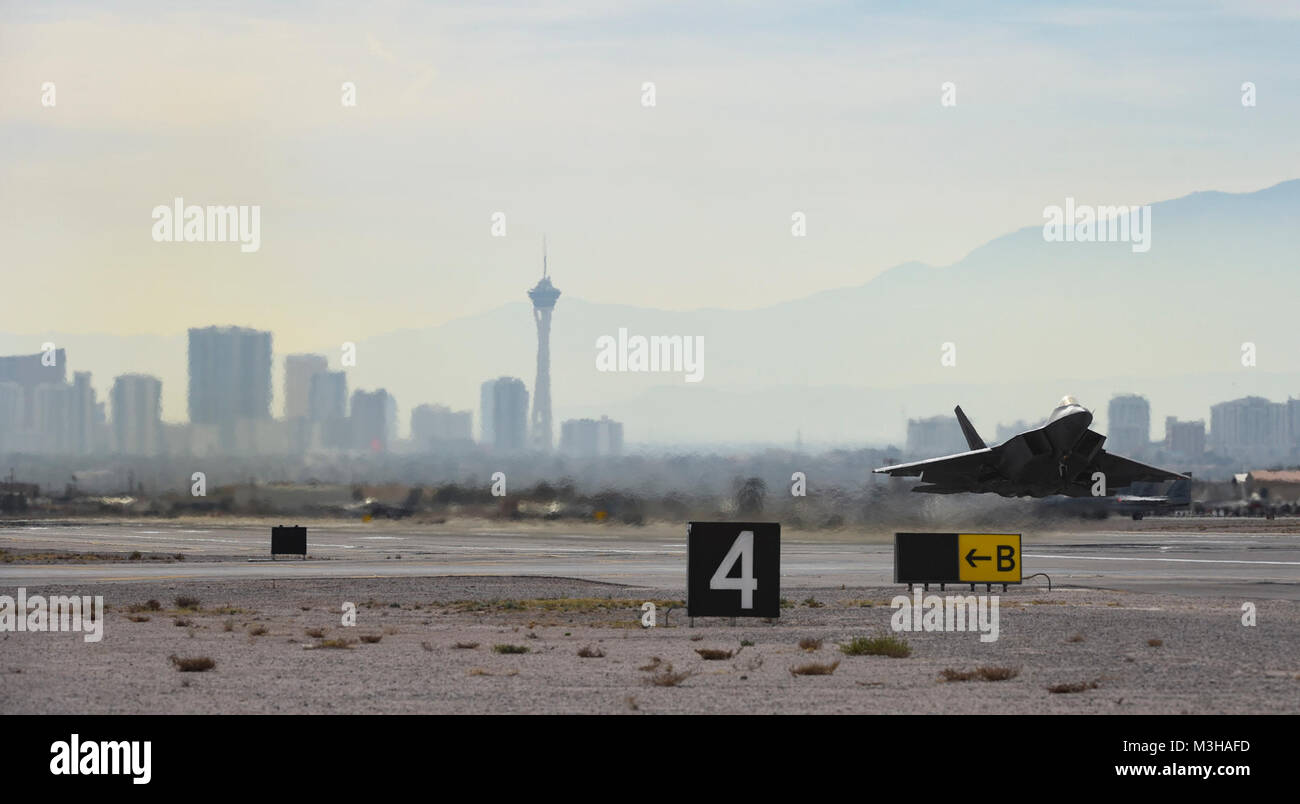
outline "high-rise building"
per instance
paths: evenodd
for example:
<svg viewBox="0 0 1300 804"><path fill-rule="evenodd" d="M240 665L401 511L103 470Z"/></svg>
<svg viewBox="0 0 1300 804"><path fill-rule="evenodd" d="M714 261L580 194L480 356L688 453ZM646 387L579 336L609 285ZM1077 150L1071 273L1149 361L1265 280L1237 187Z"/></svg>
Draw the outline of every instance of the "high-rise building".
<svg viewBox="0 0 1300 804"><path fill-rule="evenodd" d="M995 443L1004 443L1011 438L1025 432L1042 426L1044 422L1040 420L1034 423L1030 423L1022 419L1008 424L998 423L995 428Z"/></svg>
<svg viewBox="0 0 1300 804"><path fill-rule="evenodd" d="M501 377L483 383L481 387L481 442L499 451L520 451L527 448L528 392L522 380L509 377Z"/></svg>
<svg viewBox="0 0 1300 804"><path fill-rule="evenodd" d="M1128 455L1140 454L1148 450L1150 442L1150 410L1148 400L1140 395L1125 394L1115 396L1110 400L1108 410L1108 428L1106 446L1108 450Z"/></svg>
<svg viewBox="0 0 1300 804"><path fill-rule="evenodd" d="M909 454L929 457L934 456L953 454L967 450L967 444L956 417L942 415L921 419L909 419L907 427L907 450Z"/></svg>
<svg viewBox="0 0 1300 804"><path fill-rule="evenodd" d="M591 457L615 455L621 454L623 446L623 424L603 416L600 420L588 419L566 420L561 426L561 452L580 457Z"/></svg>
<svg viewBox="0 0 1300 804"><path fill-rule="evenodd" d="M1289 397L1286 403L1286 419L1288 431L1288 439L1290 448L1293 452L1300 448L1300 399L1296 399Z"/></svg>
<svg viewBox="0 0 1300 804"><path fill-rule="evenodd" d="M50 383L39 385L34 389L35 425L38 452L53 455L68 455L74 452L72 436L73 432L72 424L76 417L76 399L73 386L65 383L59 384Z"/></svg>
<svg viewBox="0 0 1300 804"><path fill-rule="evenodd" d="M317 444L316 428L310 417L310 398L313 377L328 371L326 356L314 354L287 355L284 361L284 410L283 431L288 452L292 454L302 454Z"/></svg>
<svg viewBox="0 0 1300 804"><path fill-rule="evenodd" d="M1210 439L1213 451L1221 455L1243 459L1261 461L1288 452L1287 435L1287 406L1282 403L1273 403L1264 398L1252 396L1216 404L1211 407Z"/></svg>
<svg viewBox="0 0 1300 804"><path fill-rule="evenodd" d="M161 381L153 376L138 374L116 376L111 393L112 411L112 426L115 448L118 453L126 455L159 455L165 451L164 429L161 418Z"/></svg>
<svg viewBox="0 0 1300 804"><path fill-rule="evenodd" d="M11 381L0 381L0 455L22 451L24 445L23 432L25 428L24 422L25 392L21 384Z"/></svg>
<svg viewBox="0 0 1300 804"><path fill-rule="evenodd" d="M347 381L345 372L326 372L312 375L310 382L308 416L311 423L311 442L313 446L331 449L349 449L352 443L351 427L347 415Z"/></svg>
<svg viewBox="0 0 1300 804"><path fill-rule="evenodd" d="M561 292L553 286L549 278L544 243L543 266L543 276L528 294L533 303L538 340L536 377L531 425L531 433L533 448L543 451L550 451L553 443L549 340L552 312Z"/></svg>
<svg viewBox="0 0 1300 804"><path fill-rule="evenodd" d="M372 452L387 452L390 443L396 439L396 404L394 399L384 388L373 392L358 390L353 393L351 400L352 445L354 449Z"/></svg>
<svg viewBox="0 0 1300 804"><path fill-rule="evenodd" d="M66 383L66 354L64 349L56 349L46 353L0 357L0 382L12 382L18 384L23 390L23 428L36 428L35 390L38 386L48 384L62 385Z"/></svg>
<svg viewBox="0 0 1300 804"><path fill-rule="evenodd" d="M411 413L411 438L418 449L427 449L438 444L472 441L472 411L453 411L443 405L418 405Z"/></svg>
<svg viewBox="0 0 1300 804"><path fill-rule="evenodd" d="M98 406L95 389L91 386L91 372L74 372L71 419L68 424L71 432L69 436L71 452L78 455L87 455L95 452L96 442L96 411Z"/></svg>
<svg viewBox="0 0 1300 804"><path fill-rule="evenodd" d="M326 356L314 354L294 354L286 356L284 363L284 379L285 419L310 418L310 398L313 376L329 371Z"/></svg>
<svg viewBox="0 0 1300 804"><path fill-rule="evenodd" d="M35 407L30 429L25 438L25 446L35 452L54 455L84 455L92 453L95 447L94 419L96 403L90 372L77 372L73 384L55 382L38 384L32 390L32 403Z"/></svg>
<svg viewBox="0 0 1300 804"><path fill-rule="evenodd" d="M95 403L94 420L94 446L93 451L98 454L108 454L111 450L111 431L108 425L107 406L107 401L99 401Z"/></svg>
<svg viewBox="0 0 1300 804"><path fill-rule="evenodd" d="M325 372L312 376L309 393L308 416L312 421L319 422L347 418L347 382L345 372Z"/></svg>
<svg viewBox="0 0 1300 804"><path fill-rule="evenodd" d="M236 422L245 419L264 420L270 418L271 396L272 337L270 332L234 327L210 327L189 330L189 375L188 410L191 424L216 425L223 443L236 444ZM236 451L247 451L251 445L244 444L236 446Z"/></svg>
<svg viewBox="0 0 1300 804"><path fill-rule="evenodd" d="M1204 420L1188 421L1180 421L1175 417L1166 417L1165 429L1166 433L1165 446L1170 452L1181 457L1195 459L1201 458L1204 454L1206 440Z"/></svg>
<svg viewBox="0 0 1300 804"><path fill-rule="evenodd" d="M95 416L96 400L89 372L77 372L72 384L61 382L40 383L31 388L32 416L28 417L30 425L24 425L25 433L17 440L22 449L49 455L90 455L95 449Z"/></svg>

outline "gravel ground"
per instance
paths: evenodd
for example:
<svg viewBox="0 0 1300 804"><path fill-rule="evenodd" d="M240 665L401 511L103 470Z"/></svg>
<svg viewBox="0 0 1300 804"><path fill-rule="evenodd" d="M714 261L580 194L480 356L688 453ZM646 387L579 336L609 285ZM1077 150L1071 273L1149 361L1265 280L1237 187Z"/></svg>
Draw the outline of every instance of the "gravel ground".
<svg viewBox="0 0 1300 804"><path fill-rule="evenodd" d="M791 604L775 622L700 620L690 629L683 608L666 609L684 590L647 589L554 578L473 577L106 584L91 588L29 587L30 594L103 594L107 608L102 642L86 644L79 633L0 633L0 713L1298 713L1300 704L1300 605L1290 601L1257 600L1257 627L1242 626L1241 600L1084 590L1020 588L1001 595L1000 639L984 644L974 632L901 634L912 648L909 658L843 655L837 645L854 637L890 634L890 601L900 588L784 589ZM1019 674L1003 681L944 681L943 670L969 671L981 667L1012 668ZM206 672L180 672L168 657L212 657L216 667ZM660 600L657 628L640 627L641 602ZM795 666L839 661L831 675L792 675ZM343 601L356 603L356 626L341 626ZM178 594L200 598L197 612L176 610ZM1081 692L1052 694L1047 688L1061 684L1089 685ZM700 649L736 652L729 659L705 660ZM496 645L526 646L528 653L498 654ZM652 683L671 680L666 667L687 675L671 686ZM162 610L130 612L153 598ZM817 649L800 649L802 639L822 639ZM320 647L329 639L346 640L346 648ZM600 656L578 656L588 646Z"/></svg>

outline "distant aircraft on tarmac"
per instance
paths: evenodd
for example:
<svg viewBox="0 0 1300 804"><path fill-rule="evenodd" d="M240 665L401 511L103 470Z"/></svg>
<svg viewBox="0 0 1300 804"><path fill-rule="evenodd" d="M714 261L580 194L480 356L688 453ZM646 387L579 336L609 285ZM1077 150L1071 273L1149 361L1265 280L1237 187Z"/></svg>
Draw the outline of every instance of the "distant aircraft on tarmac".
<svg viewBox="0 0 1300 804"><path fill-rule="evenodd" d="M1186 511L1190 510L1191 479L1186 476L1180 476L1164 495L1116 495L1111 507L1115 512L1131 515L1134 520L1139 520L1148 514L1160 514L1179 510Z"/></svg>
<svg viewBox="0 0 1300 804"><path fill-rule="evenodd" d="M1192 512L1191 487L1191 476L1184 476L1176 480L1164 494L1119 494L1103 497L1074 497L1070 498L1054 497L1043 500L1041 504L1044 512L1098 519L1103 519L1112 514L1129 515L1135 520L1140 520L1149 515L1175 515Z"/></svg>
<svg viewBox="0 0 1300 804"><path fill-rule="evenodd" d="M921 481L911 491L943 494L964 493L996 493L1007 497L1064 495L1074 497L1094 496L1099 472L1104 480L1103 496L1140 481L1157 482L1184 479L1184 475L1150 466L1104 451L1102 447L1105 437L1089 428L1094 416L1072 397L1066 396L1042 426L1019 434L994 447L987 447L959 405L954 411L971 451L943 457L877 468L872 471L896 477L918 477Z"/></svg>

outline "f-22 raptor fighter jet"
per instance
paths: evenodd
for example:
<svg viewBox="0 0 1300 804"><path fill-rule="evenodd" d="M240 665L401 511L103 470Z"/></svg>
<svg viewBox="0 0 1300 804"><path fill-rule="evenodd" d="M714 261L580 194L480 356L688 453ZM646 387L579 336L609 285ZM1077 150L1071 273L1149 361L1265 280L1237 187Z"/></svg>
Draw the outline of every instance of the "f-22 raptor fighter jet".
<svg viewBox="0 0 1300 804"><path fill-rule="evenodd" d="M1138 481L1156 482L1183 479L1183 475L1150 466L1102 450L1105 437L1089 428L1094 416L1072 397L1066 396L1042 426L1019 434L994 447L987 447L959 405L954 411L971 451L944 457L877 468L872 471L896 477L918 477L921 481L912 491L944 494L961 493L996 493L1007 497L1065 495L1075 497L1093 496L1098 471L1104 476L1103 496Z"/></svg>

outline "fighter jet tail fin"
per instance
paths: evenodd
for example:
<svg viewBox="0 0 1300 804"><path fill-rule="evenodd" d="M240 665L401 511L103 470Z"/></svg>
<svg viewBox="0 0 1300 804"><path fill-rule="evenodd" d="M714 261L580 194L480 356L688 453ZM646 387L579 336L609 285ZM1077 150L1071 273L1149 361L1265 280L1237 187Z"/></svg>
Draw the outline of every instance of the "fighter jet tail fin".
<svg viewBox="0 0 1300 804"><path fill-rule="evenodd" d="M986 449L986 445L962 410L960 406L955 407L955 413L970 450Z"/></svg>

